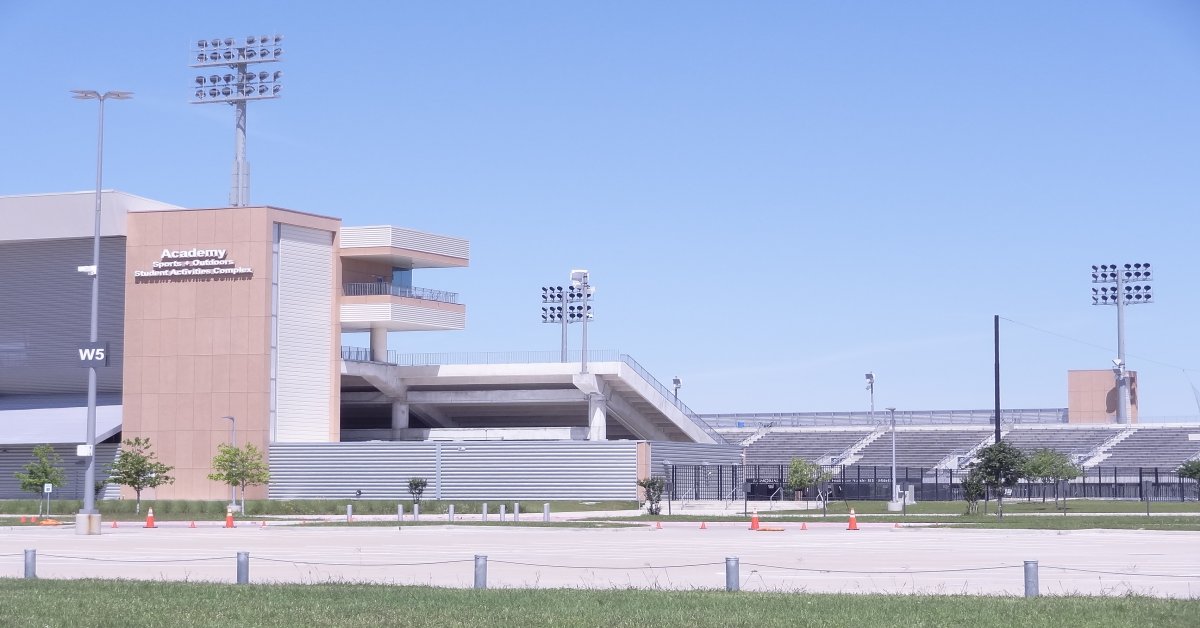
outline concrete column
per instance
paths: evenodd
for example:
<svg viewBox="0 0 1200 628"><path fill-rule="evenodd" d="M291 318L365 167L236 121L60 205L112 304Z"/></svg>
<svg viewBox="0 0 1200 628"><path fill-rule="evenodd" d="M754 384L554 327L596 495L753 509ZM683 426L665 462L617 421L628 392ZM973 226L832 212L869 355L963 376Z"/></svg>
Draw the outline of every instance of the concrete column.
<svg viewBox="0 0 1200 628"><path fill-rule="evenodd" d="M606 431L606 425L607 421L606 410L607 406L605 398L602 394L594 393L588 395L588 420L589 426L588 441L603 441L607 440Z"/></svg>
<svg viewBox="0 0 1200 628"><path fill-rule="evenodd" d="M393 401L391 411L391 430L409 429L409 404L405 401Z"/></svg>
<svg viewBox="0 0 1200 628"><path fill-rule="evenodd" d="M370 331L370 344L371 360L377 362L387 362L388 342L388 329L380 327L372 327Z"/></svg>

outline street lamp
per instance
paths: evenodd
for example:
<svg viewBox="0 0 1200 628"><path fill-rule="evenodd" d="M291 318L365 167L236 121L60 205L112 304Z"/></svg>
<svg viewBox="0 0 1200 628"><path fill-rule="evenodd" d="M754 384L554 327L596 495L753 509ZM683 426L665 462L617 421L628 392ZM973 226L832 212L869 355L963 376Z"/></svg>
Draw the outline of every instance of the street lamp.
<svg viewBox="0 0 1200 628"><path fill-rule="evenodd" d="M679 376L675 376L672 381L674 389L674 396L676 401L678 401L678 392L682 385L682 381Z"/></svg>
<svg viewBox="0 0 1200 628"><path fill-rule="evenodd" d="M195 76L193 104L224 103L233 105L235 109L235 156L229 205L236 207L246 206L249 202L249 166L246 157L246 131L247 103L252 100L278 99L282 90L282 71L255 71L249 66L282 61L281 35L247 36L244 41L228 38L197 41L191 52L193 61L189 67L215 72L210 75Z"/></svg>
<svg viewBox="0 0 1200 628"><path fill-rule="evenodd" d="M99 268L102 197L104 104L105 99L123 100L132 98L132 92L119 91L71 90L77 100L99 100L99 110L93 248L93 263L91 267L79 267L81 271L87 272L92 277L92 287L89 342L93 349L98 345ZM95 506L95 463L97 374L95 361L89 360L86 448L87 464L83 488L84 500L76 522L76 534L92 535L100 533L100 516ZM83 350L79 355L83 359Z"/></svg>
<svg viewBox="0 0 1200 628"><path fill-rule="evenodd" d="M896 479L897 470L896 463L896 432L895 407L887 407L890 414L891 436L891 468L892 496L891 500L894 504L898 499L898 485Z"/></svg>
<svg viewBox="0 0 1200 628"><path fill-rule="evenodd" d="M1124 424L1129 422L1129 377L1125 356L1124 327L1124 307L1129 304L1151 303L1153 299L1151 287L1148 282L1153 281L1149 263L1127 263L1119 267L1115 264L1093 265L1091 277L1094 284L1115 284L1115 288L1106 286L1092 289L1093 305L1115 305L1117 310L1117 332L1118 356L1113 361L1113 369L1118 389L1117 423Z"/></svg>
<svg viewBox="0 0 1200 628"><path fill-rule="evenodd" d="M230 432L231 446L236 449L237 448L236 437L236 420L234 416L223 416L222 419L226 419L231 421ZM231 483L230 488L231 496L230 509L236 509L236 484Z"/></svg>

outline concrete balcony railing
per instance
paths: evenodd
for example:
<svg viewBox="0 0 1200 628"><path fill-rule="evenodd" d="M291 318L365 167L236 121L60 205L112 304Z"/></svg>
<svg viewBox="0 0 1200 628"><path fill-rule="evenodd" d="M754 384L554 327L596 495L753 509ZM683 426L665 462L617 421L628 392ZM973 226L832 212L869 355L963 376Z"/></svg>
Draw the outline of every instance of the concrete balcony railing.
<svg viewBox="0 0 1200 628"><path fill-rule="evenodd" d="M457 304L459 295L453 292L416 287L405 287L384 283L349 283L343 285L343 295L348 296L395 296L435 301L445 303Z"/></svg>

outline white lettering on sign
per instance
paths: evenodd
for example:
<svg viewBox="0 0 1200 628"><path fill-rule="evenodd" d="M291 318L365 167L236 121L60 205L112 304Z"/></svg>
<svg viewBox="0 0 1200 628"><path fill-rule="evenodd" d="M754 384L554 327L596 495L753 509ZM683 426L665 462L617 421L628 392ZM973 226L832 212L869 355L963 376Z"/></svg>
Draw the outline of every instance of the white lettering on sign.
<svg viewBox="0 0 1200 628"><path fill-rule="evenodd" d="M223 259L226 254L226 249L200 249L194 248L187 250L177 250L163 249L161 257L164 259L187 258L195 259L196 258L212 258Z"/></svg>
<svg viewBox="0 0 1200 628"><path fill-rule="evenodd" d="M163 248L159 260L152 263L150 270L134 270L133 277L139 281L185 279L236 279L252 277L253 272L252 268L239 266L233 260L227 259L228 249L195 248L178 250Z"/></svg>
<svg viewBox="0 0 1200 628"><path fill-rule="evenodd" d="M106 356L106 349L102 347L92 347L88 348L78 348L80 360L89 361L104 361Z"/></svg>

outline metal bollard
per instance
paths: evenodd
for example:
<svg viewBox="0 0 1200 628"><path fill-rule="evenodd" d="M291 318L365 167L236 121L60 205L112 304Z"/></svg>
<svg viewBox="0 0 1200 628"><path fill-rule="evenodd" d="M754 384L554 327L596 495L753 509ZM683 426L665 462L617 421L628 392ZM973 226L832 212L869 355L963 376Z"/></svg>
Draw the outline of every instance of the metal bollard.
<svg viewBox="0 0 1200 628"><path fill-rule="evenodd" d="M543 503L543 522L548 523L550 522L550 503Z"/></svg>
<svg viewBox="0 0 1200 628"><path fill-rule="evenodd" d="M500 522L504 522L506 517L506 504L500 504L499 509L499 518Z"/></svg>
<svg viewBox="0 0 1200 628"><path fill-rule="evenodd" d="M453 503L448 506L448 523L453 523L455 514L455 507Z"/></svg>
<svg viewBox="0 0 1200 628"><path fill-rule="evenodd" d="M474 560L474 589L487 589L487 555L475 555Z"/></svg>
<svg viewBox="0 0 1200 628"><path fill-rule="evenodd" d="M353 513L353 504L347 504L346 509L346 522L351 524Z"/></svg>
<svg viewBox="0 0 1200 628"><path fill-rule="evenodd" d="M404 508L403 504L398 504L397 509L397 514L398 522L403 522L404 514Z"/></svg>
<svg viewBox="0 0 1200 628"><path fill-rule="evenodd" d="M483 502L481 506L481 513L483 522L488 522L488 502Z"/></svg>
<svg viewBox="0 0 1200 628"><path fill-rule="evenodd" d="M249 584L249 553L243 551L236 554L236 584Z"/></svg>
<svg viewBox="0 0 1200 628"><path fill-rule="evenodd" d="M36 579L36 549L24 549L24 579Z"/></svg>
<svg viewBox="0 0 1200 628"><path fill-rule="evenodd" d="M413 521L415 522L419 520L420 511L419 504L413 504Z"/></svg>
<svg viewBox="0 0 1200 628"><path fill-rule="evenodd" d="M726 591L736 592L740 590L739 579L739 572L740 562L738 557L726 557Z"/></svg>
<svg viewBox="0 0 1200 628"><path fill-rule="evenodd" d="M1028 560L1024 562L1024 575L1025 597L1030 598L1038 597L1039 593L1038 568L1038 560L1030 561Z"/></svg>
<svg viewBox="0 0 1200 628"><path fill-rule="evenodd" d="M518 522L520 515L520 506L519 502L514 502L513 517L513 522Z"/></svg>

